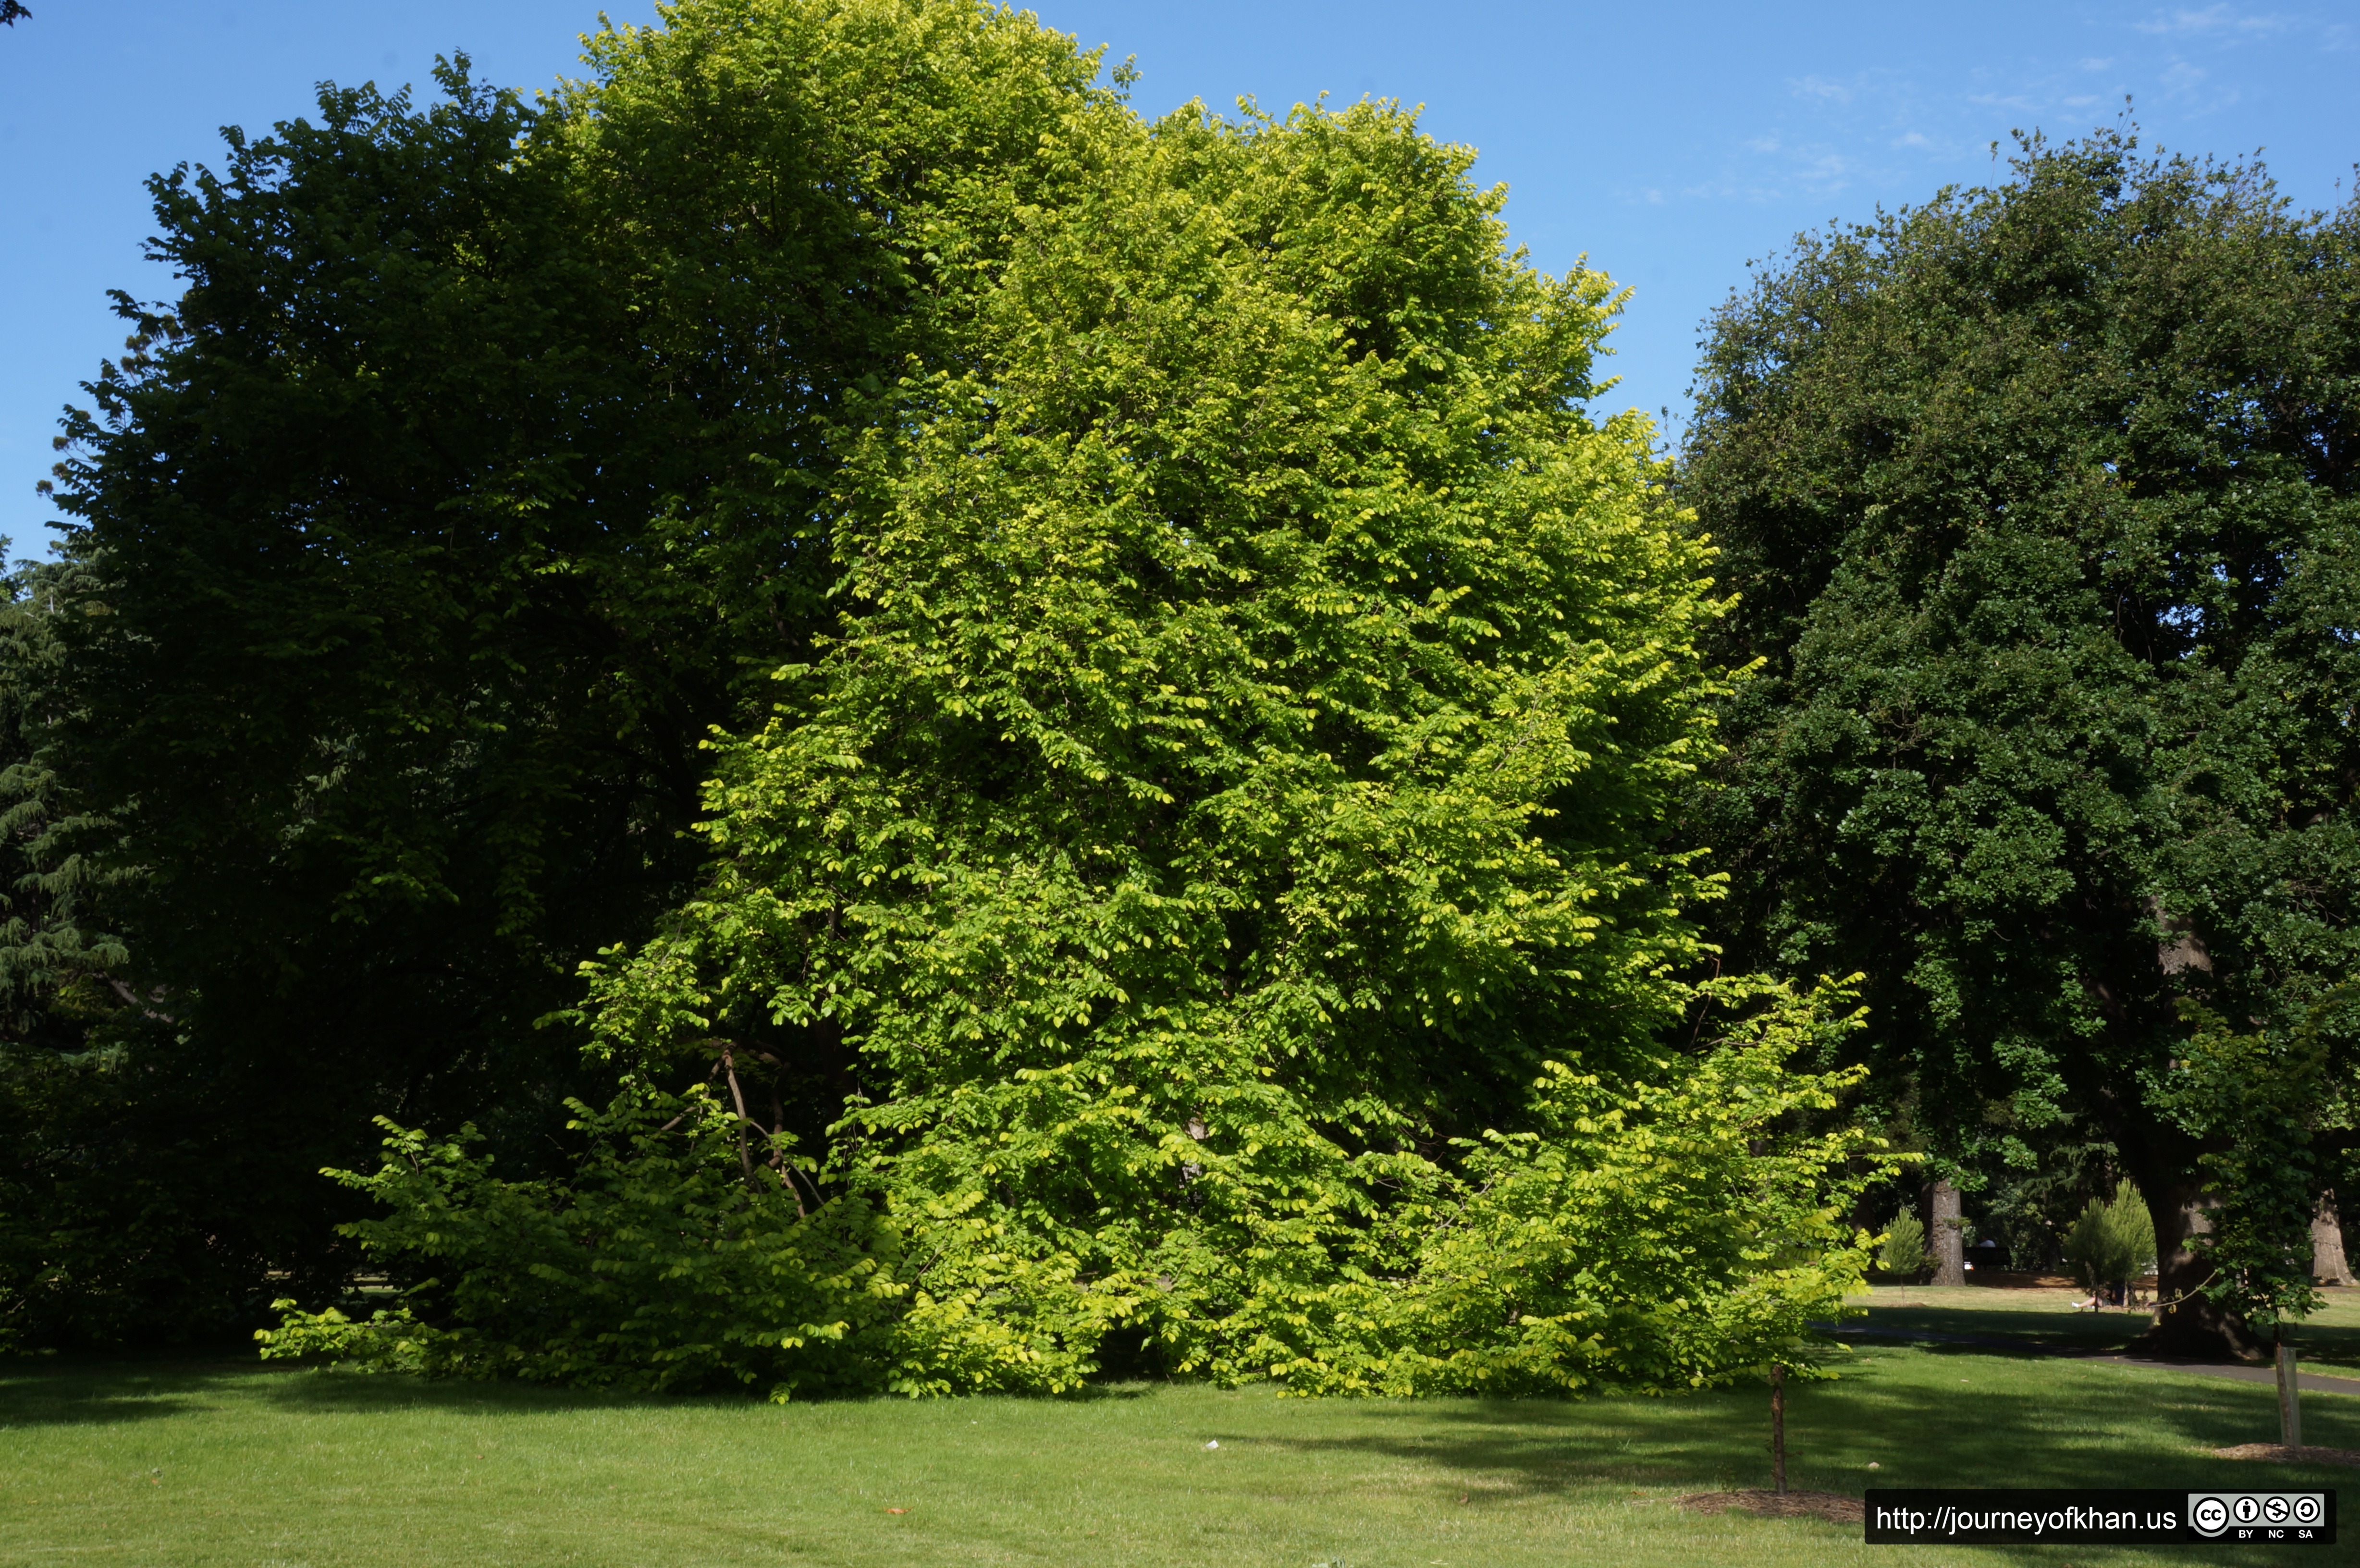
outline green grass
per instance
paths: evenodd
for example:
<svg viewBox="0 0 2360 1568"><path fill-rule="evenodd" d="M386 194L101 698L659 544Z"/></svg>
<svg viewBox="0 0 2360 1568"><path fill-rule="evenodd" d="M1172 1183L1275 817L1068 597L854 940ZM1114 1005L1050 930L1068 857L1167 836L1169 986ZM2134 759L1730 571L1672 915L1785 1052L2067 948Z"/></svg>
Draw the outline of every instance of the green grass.
<svg viewBox="0 0 2360 1568"><path fill-rule="evenodd" d="M618 1399L239 1365L57 1360L0 1363L0 1563L316 1565L566 1564L1123 1564L1511 1568L1532 1563L1833 1565L1899 1557L1913 1568L1951 1564L2262 1562L2261 1549L1867 1549L1854 1526L1677 1513L1671 1501L1687 1492L1767 1484L1765 1397L1757 1390L1666 1400L1348 1402L1178 1387L1115 1389L1081 1400L868 1401L777 1408L726 1401ZM2353 1472L2212 1461L2205 1449L2275 1437L2271 1390L2204 1377L1953 1345L1863 1345L1838 1383L1797 1389L1790 1419L1793 1485L1857 1495L1865 1486L2336 1486ZM1880 1298L1875 1318L1903 1328L1961 1321L2062 1334L2041 1305L1926 1302L1921 1290ZM2305 1427L2313 1443L2360 1448L2360 1398L2308 1397ZM2360 1548L2302 1552L2308 1562L2353 1560Z"/></svg>

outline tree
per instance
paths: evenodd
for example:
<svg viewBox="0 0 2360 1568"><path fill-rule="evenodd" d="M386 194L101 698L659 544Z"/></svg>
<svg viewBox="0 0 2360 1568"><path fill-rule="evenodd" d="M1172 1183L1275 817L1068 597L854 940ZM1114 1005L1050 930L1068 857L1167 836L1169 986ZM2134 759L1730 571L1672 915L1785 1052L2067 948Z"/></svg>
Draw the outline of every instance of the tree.
<svg viewBox="0 0 2360 1568"><path fill-rule="evenodd" d="M1878 1254L1878 1266L1887 1273L1909 1279L1923 1273L1931 1265L1932 1256L1927 1247L1925 1228L1913 1212L1904 1209L1894 1220L1886 1231Z"/></svg>
<svg viewBox="0 0 2360 1568"><path fill-rule="evenodd" d="M13 27L19 18L30 16L31 11L22 4L22 0L0 0L0 25Z"/></svg>
<svg viewBox="0 0 2360 1568"><path fill-rule="evenodd" d="M0 588L0 1346L51 1343L79 1329L103 1338L137 1325L140 1301L176 1291L192 1317L219 1314L223 1275L174 1222L191 1191L207 1184L203 1171L172 1172L170 1119L120 1115L126 1075L120 1040L102 1023L111 1013L139 1017L138 999L115 974L126 957L119 942L89 925L89 907L102 879L86 859L55 853L59 832L84 826L63 810L60 779L48 763L46 743L59 719L63 654L60 623L78 614L87 570L78 561L16 562Z"/></svg>
<svg viewBox="0 0 2360 1568"><path fill-rule="evenodd" d="M2156 1258L2152 1218L2135 1187L2125 1180L2111 1201L2092 1199L2075 1220L2063 1242L2062 1256L2082 1288L2092 1291L2093 1301L2109 1287L2120 1291L2120 1303L2128 1305L2128 1288Z"/></svg>
<svg viewBox="0 0 2360 1568"><path fill-rule="evenodd" d="M1863 969L1874 1023L1862 1040L1888 1104L1969 1172L2029 1171L2045 1146L2108 1141L2147 1196L2163 1255L2161 1340L2192 1348L2251 1340L2202 1287L2212 1265L2189 1246L2207 1178L2201 1159L2245 1135L2216 1121L2203 1133L2168 1108L2164 1082L2189 1050L2188 1000L2287 1037L2360 957L2360 840L2351 813L2360 748L2348 717L2360 689L2360 500L2359 205L2328 215L2291 212L2258 167L2143 155L2126 133L2060 146L2026 139L2011 181L1810 236L1714 317L1681 483L1739 595L1724 656L1763 662L1723 711L1732 751L1691 822L1698 841L1721 845L1734 891L1721 920L1733 960L1797 973ZM2350 1033L2330 1026L2331 1084L2349 1083ZM2320 1155L2340 1160L2345 1138L2326 1116Z"/></svg>
<svg viewBox="0 0 2360 1568"><path fill-rule="evenodd" d="M2207 1141L2201 1161L2214 1201L2205 1231L2190 1240L2210 1270L2201 1288L2206 1296L2247 1322L2271 1326L2281 1337L2284 1323L2307 1316L2324 1302L2315 1288L2312 1229L2323 1191L2332 1190L2334 1156L2350 1138L2353 1105L2347 1068L2336 1061L2335 1041L2353 1029L2354 991L2347 985L2316 999L2300 1018L2241 1035L2199 1002L2185 1005L2192 1038L2160 1086L2159 1100L2189 1133Z"/></svg>
<svg viewBox="0 0 2360 1568"><path fill-rule="evenodd" d="M1100 172L1069 204L1034 213L981 315L987 351L977 373L902 378L846 469L837 535L845 618L767 727L727 751L708 806L717 878L680 927L603 986L603 1030L641 1061L775 1019L789 1060L840 1029L861 1051L865 1094L839 1145L937 1257L924 1304L948 1339L999 1335L1013 1368L1082 1367L1106 1329L1139 1320L1182 1367L1300 1358L1298 1337L1393 1184L1422 1191L1451 1138L1478 1136L1558 1051L1622 1071L1679 1009L1652 974L1692 951L1678 909L1701 886L1655 844L1667 798L1700 746L1699 562L1652 497L1644 429L1591 430L1578 409L1608 287L1594 275L1546 280L1505 256L1492 208L1464 183L1465 155L1433 146L1392 112L1371 106L1274 123L1107 119L1070 153Z"/></svg>
<svg viewBox="0 0 2360 1568"><path fill-rule="evenodd" d="M236 1263L249 1314L279 1292L322 1300L353 1266L333 1226L361 1210L316 1176L366 1154L373 1112L479 1125L512 1162L554 1155L568 1092L607 1092L563 1030L535 1025L579 996L574 965L604 945L643 938L696 873L694 818L707 734L765 711L771 667L803 655L825 605L832 432L877 376L956 354L970 291L1023 206L1075 173L1049 151L1065 117L1109 96L1070 41L979 6L707 5L659 31L606 30L591 45L597 74L538 110L442 67L439 103L328 88L318 118L231 140L223 171L181 169L154 180L162 258L187 284L169 306L117 299L134 336L69 421L57 495L82 583L43 754L64 804L53 853L126 873L102 899L133 1002L117 997L126 1128L150 1106L181 1128L180 1160L211 1174L181 1232ZM153 1306L168 1321L185 1299L166 1288Z"/></svg>
<svg viewBox="0 0 2360 1568"><path fill-rule="evenodd" d="M1686 908L1711 888L1666 840L1672 804L1709 754L1706 553L1666 504L1643 420L1590 421L1590 365L1615 295L1596 274L1546 278L1505 245L1495 193L1389 104L1222 121L1192 108L1149 126L1111 104L1075 117L1055 156L1087 177L1018 214L956 367L911 366L879 389L833 483L834 624L779 675L770 722L716 746L706 882L654 939L602 958L585 1015L599 1048L639 1080L611 1109L577 1117L606 1142L563 1187L506 1182L468 1151L402 1133L380 1171L347 1178L392 1205L358 1234L441 1285L370 1326L297 1313L270 1343L622 1380L662 1374L636 1323L670 1313L719 1381L880 1384L911 1392L1065 1388L1115 1366L1343 1392L1694 1388L1791 1359L1865 1265L1850 1198L1881 1162L1836 1111L1853 1079L1809 1071L1848 1025L1840 993L1679 979L1702 963ZM671 1184L697 1195L652 1264L634 1225L565 1224ZM592 1289L563 1334L503 1302L543 1301L519 1272L543 1279L647 1278L645 1298ZM849 1054L839 1119L813 1138L775 1087ZM731 1282L748 1252L775 1260L762 1294ZM491 1242L527 1236L530 1266Z"/></svg>

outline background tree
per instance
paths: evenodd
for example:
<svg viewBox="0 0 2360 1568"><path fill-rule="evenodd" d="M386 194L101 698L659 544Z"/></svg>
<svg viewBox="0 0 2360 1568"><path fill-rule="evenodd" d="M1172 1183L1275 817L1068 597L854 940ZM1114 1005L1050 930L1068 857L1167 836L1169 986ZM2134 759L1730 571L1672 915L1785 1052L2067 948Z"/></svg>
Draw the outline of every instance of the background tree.
<svg viewBox="0 0 2360 1568"><path fill-rule="evenodd" d="M2212 1265L2187 1245L2207 1177L2199 1157L2241 1132L2170 1114L2161 1084L2189 1044L2183 999L2289 1034L2360 956L2360 842L2351 812L2360 754L2350 717L2360 691L2360 206L2324 215L2291 212L2259 168L2143 155L2126 134L2059 146L2025 140L2010 182L1805 238L1714 318L1681 482L1742 600L1726 628L1728 656L1764 662L1725 708L1730 759L1692 821L1733 877L1721 923L1733 960L1798 973L1864 969L1874 1023L1861 1040L1888 1103L1970 1176L2030 1170L2045 1148L2105 1141L2148 1197L2163 1257L2164 1339L2196 1345L2241 1336L2235 1318L2201 1290ZM2349 1083L2350 1033L2330 1028L2321 1043ZM2343 1157L2331 1116L2321 1171Z"/></svg>
<svg viewBox="0 0 2360 1568"><path fill-rule="evenodd" d="M162 258L187 284L169 307L120 302L135 335L70 421L58 495L82 572L42 754L63 800L49 854L126 873L103 896L124 996L102 1024L125 1063L117 1122L92 1136L126 1160L144 1147L126 1130L150 1108L180 1127L177 1163L211 1173L176 1221L189 1243L236 1260L237 1312L260 1313L281 1270L300 1298L329 1291L352 1265L332 1226L352 1212L315 1174L369 1149L371 1112L478 1125L511 1161L556 1157L564 1094L590 1085L574 1039L535 1022L576 997L579 959L639 935L684 891L700 855L688 839L708 732L765 711L770 668L804 651L826 588L828 432L858 383L955 353L963 297L1007 232L1006 214L1070 172L1042 152L1066 116L1105 95L1070 41L977 6L858 5L709 6L668 30L607 30L592 42L593 76L537 110L444 67L437 103L331 88L318 119L232 144L223 171L180 169L155 181ZM190 1319L188 1293L165 1289L148 1302L159 1323Z"/></svg>

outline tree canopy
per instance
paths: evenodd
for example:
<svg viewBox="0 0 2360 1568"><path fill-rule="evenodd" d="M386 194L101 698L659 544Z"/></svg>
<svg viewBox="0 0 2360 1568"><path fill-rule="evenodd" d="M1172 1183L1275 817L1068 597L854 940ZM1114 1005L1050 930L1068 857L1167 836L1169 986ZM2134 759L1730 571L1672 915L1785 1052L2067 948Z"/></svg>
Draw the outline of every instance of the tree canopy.
<svg viewBox="0 0 2360 1568"><path fill-rule="evenodd" d="M1846 1084L1788 1068L1840 1028L1832 998L1726 987L1710 1030L1679 975L1699 958L1685 909L1710 888L1665 836L1674 798L1710 751L1707 559L1666 500L1643 422L1590 420L1590 365L1614 298L1602 277L1544 278L1506 247L1494 193L1388 105L1222 121L1192 107L1151 126L1101 96L1039 143L1041 199L1000 210L946 352L847 389L825 503L833 619L777 670L768 721L716 746L702 825L711 871L654 939L602 959L581 1018L631 1086L581 1127L596 1140L580 1183L563 1191L507 1181L475 1155L401 1130L381 1171L347 1178L394 1207L360 1234L414 1275L457 1278L370 1325L300 1313L272 1345L554 1376L673 1377L617 1313L661 1309L703 1324L697 1375L794 1386L1059 1388L1117 1361L1316 1388L1665 1387L1718 1379L1793 1347L1863 1266L1841 1199L1862 1141L1809 1125ZM577 1203L616 1214L694 1180L653 1132L669 1124L738 1156L654 1257L645 1225L603 1223L565 1240ZM664 1277L559 1334L492 1237L531 1232L548 1278ZM801 49L803 7L785 6L778 34ZM683 1062L715 1088L672 1098ZM682 35L737 11L684 7ZM614 91L677 92L622 71Z"/></svg>
<svg viewBox="0 0 2360 1568"><path fill-rule="evenodd" d="M2258 168L2142 153L2126 132L2069 144L2025 141L2011 180L1805 238L1714 318L1681 485L1741 601L1717 646L1762 668L1724 705L1731 752L1690 820L1732 876L1719 923L1735 962L1799 974L1863 970L1873 1023L1857 1040L1890 1108L1972 1184L2024 1179L2077 1142L2107 1142L2153 1204L2173 1337L2234 1332L2195 1290L2227 1291L2265 1253L2307 1279L2308 1247L2281 1223L2333 1183L2347 1151L2353 1020L2338 991L2360 955L2354 702L2360 694L2360 205L2325 215L2293 212ZM2260 1120L2231 1115L2205 1013L2260 1030L2240 1073L2333 1059L2299 1106ZM2268 1237L2233 1269L2201 1232L2199 1194L2239 1170L2231 1199L2272 1210Z"/></svg>

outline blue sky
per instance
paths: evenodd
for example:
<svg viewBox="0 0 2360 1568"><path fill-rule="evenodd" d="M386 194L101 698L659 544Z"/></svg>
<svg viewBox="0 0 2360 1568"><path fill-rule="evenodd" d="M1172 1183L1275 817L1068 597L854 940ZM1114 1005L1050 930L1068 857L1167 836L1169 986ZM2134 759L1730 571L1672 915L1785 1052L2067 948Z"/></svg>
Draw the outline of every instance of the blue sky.
<svg viewBox="0 0 2360 1568"><path fill-rule="evenodd" d="M2341 203L2360 152L2360 5L1985 3L1979 5L1462 3L1452 6L1328 0L1044 0L1043 22L1139 61L1135 103L1154 114L1196 97L1222 107L1244 94L1274 110L1317 95L1393 97L1423 105L1428 130L1481 149L1478 178L1510 185L1509 225L1540 265L1559 271L1582 256L1635 290L1616 342L1614 407L1681 409L1700 321L1756 258L1775 254L1795 232L1994 177L1989 144L2021 126L2069 136L2114 119L2129 93L2149 140L2192 152L2265 155L2285 191L2305 206ZM59 407L121 339L104 291L168 299L172 280L139 256L151 224L141 180L151 169L217 158L219 125L257 128L308 111L316 81L423 82L434 53L466 49L485 79L532 88L575 70L576 35L595 23L596 0L32 0L32 18L0 33L0 529L32 552L51 513L31 488L47 472ZM650 2L609 4L617 21L652 20Z"/></svg>

